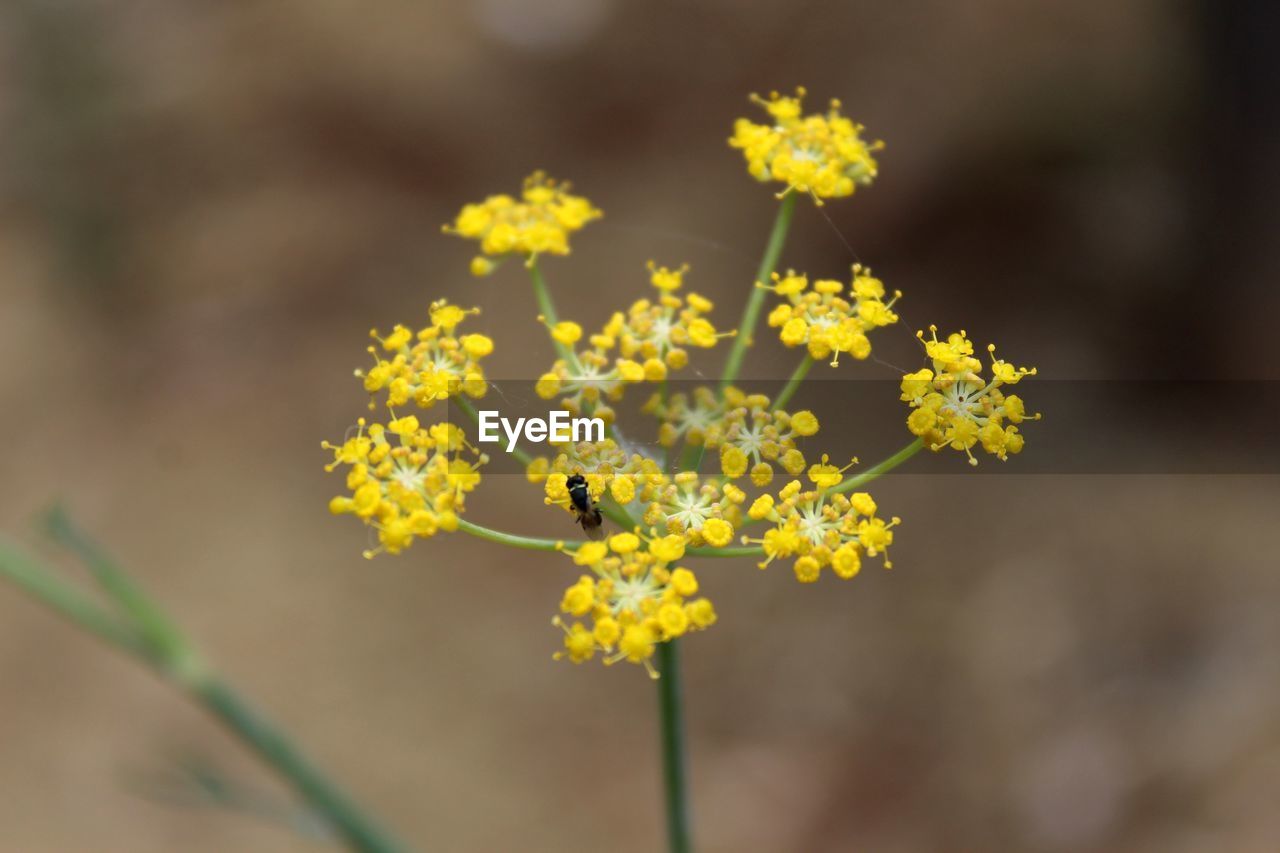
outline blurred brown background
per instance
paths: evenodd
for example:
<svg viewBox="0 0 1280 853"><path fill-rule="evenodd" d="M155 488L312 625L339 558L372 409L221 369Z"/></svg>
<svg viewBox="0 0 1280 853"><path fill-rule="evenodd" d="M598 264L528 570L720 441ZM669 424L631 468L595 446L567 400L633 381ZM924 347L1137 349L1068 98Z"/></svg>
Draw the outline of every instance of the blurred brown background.
<svg viewBox="0 0 1280 853"><path fill-rule="evenodd" d="M815 108L834 95L887 146L876 186L826 208L836 228L803 204L783 264L839 277L851 259L836 229L905 298L903 326L958 325L1053 379L1275 379L1277 93L1264 4L1141 2L659 3L583 0L383 3L9 0L0 21L0 528L36 543L30 519L57 497L132 567L227 672L360 799L422 850L657 850L662 842L653 688L637 670L552 664L550 615L571 572L562 557L518 555L458 535L418 544L403 558L363 562L364 533L349 519L329 519L320 438L338 438L364 405L353 379L369 326L419 322L434 297L484 307L479 323L497 338L493 376L523 376L552 358L536 333L533 298L517 269L469 280L470 247L438 232L462 202L509 190L536 167L570 179L607 214L547 269L564 313L593 326L644 289L644 260L693 263L692 286L718 299L718 323L733 325L775 207L724 142L750 91L808 85ZM890 572L799 588L785 568L759 574L747 560L700 567L722 622L686 644L696 834L704 851L1263 851L1280 849L1280 668L1276 665L1275 476L895 476L875 488L880 503L905 519ZM245 785L279 796L271 776L164 685L5 588L0 590L0 850L313 850L326 844L214 806L166 804L151 791L177 756L196 754ZM475 518L533 534L562 523L529 486L497 481L470 503ZM1188 392L1180 425L1127 410L1136 443L1215 418ZM786 376L792 357L763 342L750 363L754 378ZM885 361L914 364L913 340L899 328L875 343ZM903 411L889 398L868 420L897 422ZM1051 409L1047 415L1088 435L1092 425Z"/></svg>

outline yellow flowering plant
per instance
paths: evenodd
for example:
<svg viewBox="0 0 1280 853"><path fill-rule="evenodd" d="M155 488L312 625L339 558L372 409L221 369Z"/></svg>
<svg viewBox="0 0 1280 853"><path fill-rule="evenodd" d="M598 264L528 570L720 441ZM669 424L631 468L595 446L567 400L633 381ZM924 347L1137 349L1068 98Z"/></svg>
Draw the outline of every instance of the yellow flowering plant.
<svg viewBox="0 0 1280 853"><path fill-rule="evenodd" d="M866 487L921 452L959 451L976 466L975 448L1002 462L1023 451L1025 423L1039 418L1011 388L1037 372L996 358L993 344L980 359L967 333L917 332L924 367L899 377L908 444L867 468L823 452L821 414L789 405L815 364L848 371L870 358L879 331L897 323L900 294L859 264L848 277L820 278L777 268L801 197L820 205L875 182L882 143L868 140L834 100L825 113L804 114L802 88L793 96L752 97L768 120L738 119L728 144L741 151L751 177L780 185L777 212L754 280L741 283L745 298L737 325L728 325L713 302L689 287L690 267L648 264L648 283L596 330L560 316L541 266L544 256L569 256L572 240L603 213L566 184L534 171L517 195L498 194L463 206L444 233L477 243L471 274L490 277L508 258L520 257L537 305L537 326L550 344L534 385L536 397L600 422L603 433L573 440L551 438L537 454L511 440L508 451L520 463L527 500L543 506L565 532L576 515L588 532L609 524L598 541L580 536L539 537L483 525L469 515L483 500L489 455L478 449L483 418L473 405L494 386L483 365L497 347L479 310L434 298L416 323L371 331L370 360L354 371L369 409L338 442L321 442L329 471L342 477L328 509L367 528L366 558L406 555L417 540L460 533L500 546L561 554L566 584L559 602L548 602L555 636L547 657L574 663L633 664L658 684L669 842L673 851L690 849L683 744L680 646L684 637L716 626L714 595L694 570L699 559L730 559L766 568L781 560L801 584L855 578L869 561L887 567L902 518L883 511ZM86 562L105 593L105 607L0 540L0 573L82 627L142 660L206 707L268 760L353 849L395 851L400 846L219 679L161 610L63 516L55 516L50 528ZM794 372L776 394L765 394L741 378L743 363L762 321L785 349L800 351ZM718 380L673 388L672 381L727 346ZM625 435L617 407L630 398L650 431L640 442ZM450 419L451 412L473 420L477 436Z"/></svg>
<svg viewBox="0 0 1280 853"><path fill-rule="evenodd" d="M476 420L471 400L484 395L487 381L481 363L495 343L479 332L459 336L461 322L479 326L478 310L433 302L428 325L415 333L400 324L386 337L374 331L374 367L357 372L374 401L388 406L388 425L358 423L351 438L327 448L346 472L346 491L329 504L335 514L354 515L372 530L379 544L365 555L402 553L413 540L453 530L515 548L563 552L571 579L551 620L562 635L556 660L636 663L660 683L668 771L680 767L678 639L716 624L716 611L687 562L692 559L756 557L761 569L783 559L801 583L815 583L825 573L851 580L869 559L886 567L901 518L883 513L865 486L924 449L970 451L976 445L1002 461L1022 450L1025 406L1005 389L1036 372L993 359L987 380L966 334L919 336L930 366L901 378L911 443L865 471L814 450L821 424L815 412L787 408L814 363L868 360L877 332L900 321L894 307L902 295L858 264L847 281L776 269L799 197L808 196L815 204L846 197L875 181L882 142L864 140L862 127L844 116L835 100L824 114L804 114L802 88L793 96L752 97L769 118L764 124L739 118L728 143L741 151L751 177L783 185L777 217L737 328L723 329L711 301L686 286L690 267L648 265L650 294L640 294L595 331L559 316L541 268L542 255L569 255L572 237L602 215L592 202L536 171L526 180L521 196L495 195L463 207L445 232L479 244L471 273L488 277L507 256L522 257L554 356L534 385L537 396L573 414L600 418L608 433L594 440L551 443L549 455L512 449L543 503L561 513L580 514L584 502L598 507L618 529L604 541L533 537L486 527L465 517L468 496L482 491L486 459L456 426L442 422L427 426L395 409L413 405L421 414L445 399ZM783 346L801 350L795 373L773 398L738 380L769 295L776 299L765 320ZM687 369L696 352L712 350L730 341L720 381L673 393L668 381ZM621 433L616 406L637 392L653 425L653 443L633 445ZM682 777L668 772L672 847L687 844ZM702 471L703 454L718 457L718 471Z"/></svg>

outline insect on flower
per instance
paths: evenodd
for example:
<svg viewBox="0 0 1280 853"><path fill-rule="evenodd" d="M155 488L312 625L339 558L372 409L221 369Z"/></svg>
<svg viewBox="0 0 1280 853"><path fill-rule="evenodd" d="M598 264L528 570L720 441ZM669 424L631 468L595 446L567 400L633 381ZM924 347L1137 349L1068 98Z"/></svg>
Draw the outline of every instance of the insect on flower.
<svg viewBox="0 0 1280 853"><path fill-rule="evenodd" d="M595 505L590 495L590 491L585 477L581 474L574 474L567 479L566 484L571 504L577 520L582 527L589 539L598 540L603 537L602 524L603 519L600 510Z"/></svg>

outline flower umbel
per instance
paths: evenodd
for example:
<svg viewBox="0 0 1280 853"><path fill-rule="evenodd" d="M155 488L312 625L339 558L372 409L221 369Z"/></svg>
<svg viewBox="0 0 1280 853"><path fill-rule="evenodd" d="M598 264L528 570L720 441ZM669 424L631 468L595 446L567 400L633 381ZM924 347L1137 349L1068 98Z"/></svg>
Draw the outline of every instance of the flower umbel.
<svg viewBox="0 0 1280 853"><path fill-rule="evenodd" d="M412 414L383 424L367 424L363 418L358 421L356 435L337 446L323 441L322 447L333 452L334 461L325 468L330 472L340 465L348 466L346 485L351 495L334 497L328 506L333 514L353 514L377 531L379 546L364 553L368 559L381 552L399 554L417 538L427 539L440 531L456 530L458 516L463 510L465 495L475 489L481 478L479 469L488 459L469 445L461 428L443 422L424 429Z"/></svg>
<svg viewBox="0 0 1280 853"><path fill-rule="evenodd" d="M877 174L877 164L872 154L884 147L882 142L867 142L861 137L862 127L840 114L840 102L833 99L827 113L802 115L803 88L798 88L795 97L787 97L773 91L767 100L753 94L751 99L768 113L772 124L758 124L745 118L737 119L730 145L743 151L750 174L761 182L776 181L788 185L783 194L794 191L810 194L819 206L823 199L845 197L853 194L857 186L870 184Z"/></svg>
<svg viewBox="0 0 1280 853"><path fill-rule="evenodd" d="M838 366L840 354L846 352L859 361L868 358L872 349L867 333L898 321L898 315L891 310L902 293L896 292L886 302L884 284L859 264L853 266L853 277L847 295L843 284L834 280L815 280L811 288L807 276L789 271L785 277L774 273L772 289L785 299L768 316L768 325L780 328L779 339L788 347L806 346L810 356L819 361L831 357L831 366Z"/></svg>
<svg viewBox="0 0 1280 853"><path fill-rule="evenodd" d="M526 256L531 263L539 254L568 255L570 250L569 236L603 214L586 199L570 194L568 183L554 181L539 170L526 178L520 200L505 194L490 196L482 202L464 205L452 225L444 225L444 232L479 241L481 254L472 261L471 270L474 275L486 275L495 268L494 259L502 259L513 254Z"/></svg>
<svg viewBox="0 0 1280 853"><path fill-rule="evenodd" d="M573 556L574 563L590 570L591 574L584 574L563 593L559 614L552 621L564 631L564 650L554 656L581 663L602 652L605 665L624 660L644 666L652 678L659 676L651 662L657 644L712 626L717 619L713 604L705 597L694 598L699 588L696 576L688 568L670 566L684 558L684 539L679 534L647 540L632 533L618 533L605 542L590 542L580 546Z"/></svg>
<svg viewBox="0 0 1280 853"><path fill-rule="evenodd" d="M710 544L714 547L723 547L732 541L735 529L741 518L740 506L747 498L743 491L731 483L721 484L715 480L704 481L695 471L681 471L668 482L649 490L651 501L644 516L645 523L658 526L673 534L681 534L692 545Z"/></svg>
<svg viewBox="0 0 1280 853"><path fill-rule="evenodd" d="M922 331L917 334L934 366L903 376L900 399L913 409L907 420L908 430L925 440L925 445L936 452L946 447L965 452L971 465L978 465L971 449L979 443L983 450L1003 461L1022 450L1025 441L1017 425L1026 420L1039 420L1040 414L1028 415L1020 396L1004 393L1001 387L1017 384L1023 377L1036 375L1036 368L1016 367L994 357L995 344L988 345L992 377L989 381L981 376L983 365L973 354L973 345L963 330L939 342L936 326L930 326L930 339L926 340Z"/></svg>
<svg viewBox="0 0 1280 853"><path fill-rule="evenodd" d="M712 310L712 302L695 293L679 296L687 266L674 270L650 264L651 284L660 292L656 299L643 298L634 302L626 312L615 312L599 333L589 336L590 348L570 352L571 358L560 358L539 380L534 390L545 399L561 398L561 405L575 414L586 411L611 422L615 414L610 404L621 399L626 385L663 382L673 370L684 368L689 362L688 347L711 348L727 333L720 333L704 315ZM584 330L575 322L559 322L550 329L553 339L569 347L581 340Z"/></svg>
<svg viewBox="0 0 1280 853"><path fill-rule="evenodd" d="M842 471L828 464L824 456L823 463L812 467L808 477L820 487L806 491L799 480L790 481L779 493L777 500L767 493L756 500L747 513L752 519L772 522L774 526L759 541L743 537L743 542L760 542L766 558L759 566L765 569L774 559L796 557L793 567L797 580L807 584L818 580L822 569L828 567L839 577L848 580L859 573L863 556L874 557L884 553L884 568L891 568L886 551L894 539L893 528L901 522L897 516L887 521L877 516L877 504L865 491L849 495L828 492L839 481Z"/></svg>
<svg viewBox="0 0 1280 853"><path fill-rule="evenodd" d="M805 456L796 446L796 439L816 434L820 424L811 411L801 411L792 415L782 410L772 408L768 396L761 394L746 394L731 386L725 393L726 411L722 419L709 430L705 437L706 447L719 448L721 469L726 477L734 481L750 473L751 482L758 487L766 487L772 480L775 463L791 476L799 475L805 468Z"/></svg>
<svg viewBox="0 0 1280 853"><path fill-rule="evenodd" d="M659 466L653 460L639 454L626 452L612 439L607 438L601 441L572 443L561 446L559 454L549 461L544 457L534 459L527 469L527 476L533 482L544 482L546 504L569 508L569 497L566 482L570 475L584 474L593 500L599 500L606 492L622 505L628 504L639 496L647 498L652 487L663 480Z"/></svg>
<svg viewBox="0 0 1280 853"><path fill-rule="evenodd" d="M412 401L422 408L429 408L437 402L463 393L472 398L484 397L487 387L480 361L494 350L493 340L482 334L456 335L456 329L468 315L479 313L479 309L464 310L441 299L430 306L430 324L415 333L405 326L397 324L389 336L381 336L375 328L370 334L379 344L368 348L375 361L374 368L354 372L371 396L386 391L386 405L396 408ZM376 403L371 398L370 409L376 409Z"/></svg>

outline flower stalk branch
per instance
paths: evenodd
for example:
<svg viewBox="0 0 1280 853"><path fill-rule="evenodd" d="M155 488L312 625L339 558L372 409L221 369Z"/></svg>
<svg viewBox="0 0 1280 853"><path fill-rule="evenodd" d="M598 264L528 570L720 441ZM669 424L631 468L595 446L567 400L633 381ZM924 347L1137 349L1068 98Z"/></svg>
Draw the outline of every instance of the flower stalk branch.
<svg viewBox="0 0 1280 853"><path fill-rule="evenodd" d="M768 284L776 268L787 238L799 196L797 192L789 192L781 201L755 280L755 287L751 290L728 357L726 361L720 384L721 393L738 378L745 358L747 348L753 341L755 331L767 292L763 285Z"/></svg>

